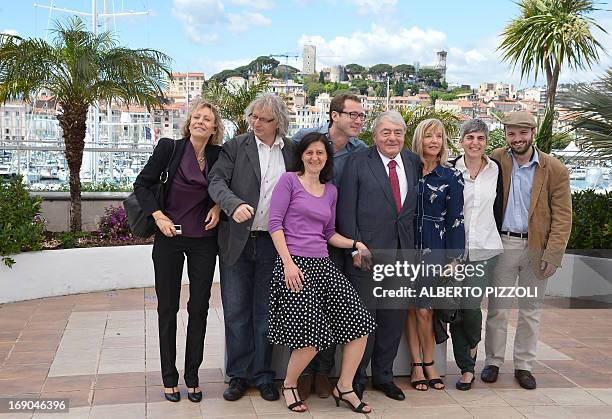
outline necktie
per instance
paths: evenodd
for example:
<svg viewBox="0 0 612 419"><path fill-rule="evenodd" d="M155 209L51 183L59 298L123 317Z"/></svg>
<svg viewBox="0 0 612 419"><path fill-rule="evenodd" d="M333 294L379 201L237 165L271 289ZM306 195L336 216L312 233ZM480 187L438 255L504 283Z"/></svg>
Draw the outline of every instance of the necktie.
<svg viewBox="0 0 612 419"><path fill-rule="evenodd" d="M389 178L391 189L396 203L396 207L398 214L401 209L401 198L399 181L398 176L396 171L397 161L392 160L388 163L389 171Z"/></svg>

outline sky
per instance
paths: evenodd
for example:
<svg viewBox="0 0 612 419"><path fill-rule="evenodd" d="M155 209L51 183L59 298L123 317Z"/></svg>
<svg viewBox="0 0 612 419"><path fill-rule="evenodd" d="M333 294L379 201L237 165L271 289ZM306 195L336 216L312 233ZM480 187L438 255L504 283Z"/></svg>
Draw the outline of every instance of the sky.
<svg viewBox="0 0 612 419"><path fill-rule="evenodd" d="M207 78L224 69L230 69L247 63L259 56L277 54L301 55L303 44L314 44L317 48L317 70L329 65L356 63L367 66L380 63L434 65L436 60L436 51L447 50L447 81L451 84L470 84L473 88L484 82L508 82L519 88L545 84L545 80L521 79L518 71L513 71L510 63L502 62L500 53L496 51L503 28L519 14L518 6L511 0L420 1L408 0L107 0L109 11L149 11L148 15L109 18L110 31L115 32L120 44L132 48L153 48L173 57L173 71L202 71ZM35 6L32 0L0 0L0 31L27 37L52 38L51 28L54 21L66 19L71 14ZM592 15L609 34L594 30L595 37L610 51L600 53L600 63L587 71L562 70L560 82L588 82L600 77L612 64L612 12L609 2L598 2L600 10ZM92 10L92 0L37 0L37 4L88 12ZM301 57L277 60L301 69ZM97 0L99 13L103 12L104 0ZM99 19L99 30L104 30L104 19ZM90 28L92 17L85 17Z"/></svg>

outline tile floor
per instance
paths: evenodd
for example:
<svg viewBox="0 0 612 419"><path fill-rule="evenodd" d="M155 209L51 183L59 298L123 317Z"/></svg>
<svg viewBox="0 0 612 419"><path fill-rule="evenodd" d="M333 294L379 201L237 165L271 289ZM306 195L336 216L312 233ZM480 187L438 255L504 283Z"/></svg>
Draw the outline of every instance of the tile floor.
<svg viewBox="0 0 612 419"><path fill-rule="evenodd" d="M238 402L227 402L221 397L225 386L222 373L223 351L223 319L218 284L214 284L209 314L204 361L199 375L205 399L199 404L189 403L182 385L183 400L176 404L167 402L163 397L160 373L154 290L150 288L113 291L50 298L0 305L0 397L30 397L69 398L70 413L49 415L43 412L25 413L0 413L0 418L167 418L213 418L217 417L264 418L298 417L287 411L282 400L275 402L265 402L254 388ZM543 313L537 365L534 372L538 381L538 390L524 391L513 380L511 361L503 367L497 384L486 384L477 379L471 392L460 392L453 389L459 373L452 359L452 348L448 349L447 391L418 392L410 388L408 377L398 377L395 382L406 391L406 401L399 402L385 398L381 393L367 389L365 398L375 410L367 417L378 418L434 417L468 418L472 417L535 418L612 418L612 308L576 309L555 308L565 304L550 304ZM332 399L320 399L315 396L308 399L309 412L299 417L361 417L344 407L336 408ZM184 286L179 317L177 366L183 357L188 289ZM484 350L480 350L477 371L481 369ZM511 335L507 353L511 357Z"/></svg>

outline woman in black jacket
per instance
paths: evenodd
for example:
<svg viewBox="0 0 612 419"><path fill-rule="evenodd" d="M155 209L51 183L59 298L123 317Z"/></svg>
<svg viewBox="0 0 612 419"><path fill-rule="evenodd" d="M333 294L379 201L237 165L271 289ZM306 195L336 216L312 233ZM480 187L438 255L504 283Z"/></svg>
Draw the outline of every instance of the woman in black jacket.
<svg viewBox="0 0 612 419"><path fill-rule="evenodd" d="M181 400L178 385L179 374L176 368L176 334L183 266L186 255L189 280L188 322L186 338L184 376L190 402L200 402L203 396L199 386L198 371L203 359L204 342L209 301L217 254L216 226L219 220L220 210L208 195L209 173L219 154L223 137L223 125L217 108L202 100L196 100L191 106L182 133L184 138L177 140L161 138L152 155L134 183L134 191L143 210L154 218L157 229L152 253L155 275L155 286L158 303L158 321L161 369L166 399L173 402ZM157 202L150 188L160 181L164 182L163 202Z"/></svg>
<svg viewBox="0 0 612 419"><path fill-rule="evenodd" d="M499 162L484 155L488 139L488 128L481 119L470 119L461 126L459 145L464 149L464 154L450 163L462 173L464 181L464 223L466 242L466 274L462 287L476 291L485 289L497 254L503 253L503 247L499 233L502 221L503 189L501 166ZM477 293L461 300L461 321L449 324L455 360L463 375L456 384L456 389L464 391L469 390L474 379L474 370L477 353L477 346L481 339L482 315L480 307L482 296ZM467 265L474 265L473 274L467 275Z"/></svg>

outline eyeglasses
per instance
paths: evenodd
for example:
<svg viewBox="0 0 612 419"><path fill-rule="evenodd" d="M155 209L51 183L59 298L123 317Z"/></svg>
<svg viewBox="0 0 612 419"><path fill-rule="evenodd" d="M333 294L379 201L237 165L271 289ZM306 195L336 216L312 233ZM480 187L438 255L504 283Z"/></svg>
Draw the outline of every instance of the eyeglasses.
<svg viewBox="0 0 612 419"><path fill-rule="evenodd" d="M351 112L339 111L337 112L339 113L348 115L350 119L355 120L360 119L364 122L367 116L366 113Z"/></svg>
<svg viewBox="0 0 612 419"><path fill-rule="evenodd" d="M269 119L263 118L252 113L251 113L247 116L254 122L261 121L259 122L266 123L270 123L274 121L275 119L276 118L271 118Z"/></svg>

